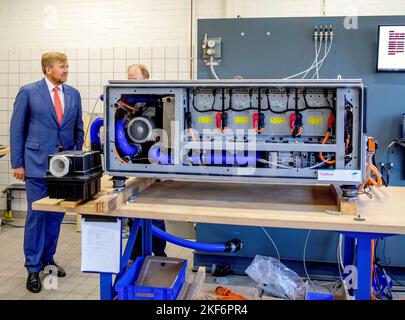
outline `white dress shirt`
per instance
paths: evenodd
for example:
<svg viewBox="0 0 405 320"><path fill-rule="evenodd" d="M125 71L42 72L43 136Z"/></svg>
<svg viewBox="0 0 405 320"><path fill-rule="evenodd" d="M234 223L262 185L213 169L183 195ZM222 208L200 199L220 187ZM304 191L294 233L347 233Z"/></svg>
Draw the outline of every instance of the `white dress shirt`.
<svg viewBox="0 0 405 320"><path fill-rule="evenodd" d="M55 107L54 98L54 89L55 85L49 80L45 76L46 85L47 83L48 88L52 101L52 102ZM64 114L65 104L64 97L63 88L62 84L61 84L57 86L58 88L58 94L62 104L62 109Z"/></svg>

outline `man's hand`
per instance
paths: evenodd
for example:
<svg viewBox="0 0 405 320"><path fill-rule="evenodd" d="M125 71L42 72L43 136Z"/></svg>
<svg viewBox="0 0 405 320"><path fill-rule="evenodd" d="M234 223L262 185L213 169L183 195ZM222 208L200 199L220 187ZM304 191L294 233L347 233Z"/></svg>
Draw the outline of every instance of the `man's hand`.
<svg viewBox="0 0 405 320"><path fill-rule="evenodd" d="M22 167L17 168L13 169L13 176L17 179L23 181L25 181L25 169Z"/></svg>

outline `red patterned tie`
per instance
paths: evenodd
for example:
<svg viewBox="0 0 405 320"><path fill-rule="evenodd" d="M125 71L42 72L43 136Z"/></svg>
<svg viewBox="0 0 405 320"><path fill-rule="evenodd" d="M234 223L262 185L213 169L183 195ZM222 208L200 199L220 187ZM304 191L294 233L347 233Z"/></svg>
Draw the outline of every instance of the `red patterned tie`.
<svg viewBox="0 0 405 320"><path fill-rule="evenodd" d="M58 87L54 87L54 101L55 109L57 117L60 126L61 122L62 124L63 112L62 105L58 92Z"/></svg>

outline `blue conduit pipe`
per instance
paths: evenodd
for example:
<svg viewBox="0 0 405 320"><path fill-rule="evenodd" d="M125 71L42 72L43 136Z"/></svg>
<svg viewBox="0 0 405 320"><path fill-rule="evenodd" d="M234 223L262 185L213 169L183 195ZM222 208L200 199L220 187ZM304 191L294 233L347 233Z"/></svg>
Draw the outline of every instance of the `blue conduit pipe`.
<svg viewBox="0 0 405 320"><path fill-rule="evenodd" d="M158 163L164 165L169 165L173 163L172 161L172 157L169 155L162 152L160 146L157 144L155 144L149 148L148 156L152 163Z"/></svg>
<svg viewBox="0 0 405 320"><path fill-rule="evenodd" d="M97 118L92 122L90 129L90 134L91 150L94 151L101 151L101 143L99 135L100 128L104 125L104 119L101 117Z"/></svg>
<svg viewBox="0 0 405 320"><path fill-rule="evenodd" d="M128 95L123 97L125 103L131 104L135 104L139 102L148 103L159 103L159 98L144 96L132 96ZM104 96L102 93L99 97L100 100L104 102Z"/></svg>
<svg viewBox="0 0 405 320"><path fill-rule="evenodd" d="M140 102L145 103L159 103L160 99L155 97L147 96L140 96L126 95L122 95L122 101L128 104L133 105Z"/></svg>
<svg viewBox="0 0 405 320"><path fill-rule="evenodd" d="M239 154L235 154L223 152L224 153L208 153L204 154L203 159L203 164L214 164L231 165L235 164L242 165L255 165L259 159L259 155L255 152L249 152L247 155L238 153ZM172 157L161 151L160 146L156 144L152 146L149 150L148 155L151 162L157 163L165 165L169 165L173 164ZM198 165L202 163L198 155L192 155L190 159L192 163Z"/></svg>
<svg viewBox="0 0 405 320"><path fill-rule="evenodd" d="M203 159L204 164L208 164L235 165L233 164L242 165L255 165L259 159L257 152L250 152L246 155L241 153L229 153L225 151L221 153L217 152L208 153L204 154Z"/></svg>
<svg viewBox="0 0 405 320"><path fill-rule="evenodd" d="M228 241L225 243L207 243L195 242L183 239L163 231L155 226L152 225L152 234L160 238L177 245L188 248L193 249L200 251L213 252L229 252L231 253L239 251L242 247L242 243L239 239L235 239Z"/></svg>
<svg viewBox="0 0 405 320"><path fill-rule="evenodd" d="M124 119L120 119L116 121L115 128L115 139L116 145L121 153L125 155L126 156L132 156L137 154L139 150L137 146L131 145L129 143L126 137L124 129L125 128L126 120Z"/></svg>

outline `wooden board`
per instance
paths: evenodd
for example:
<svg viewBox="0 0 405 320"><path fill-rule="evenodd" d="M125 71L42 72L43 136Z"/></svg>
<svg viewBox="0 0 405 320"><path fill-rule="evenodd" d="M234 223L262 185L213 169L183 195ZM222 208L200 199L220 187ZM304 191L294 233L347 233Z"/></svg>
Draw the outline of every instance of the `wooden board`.
<svg viewBox="0 0 405 320"><path fill-rule="evenodd" d="M8 147L3 147L5 148L0 148L0 155L5 155L9 153L10 152L10 148Z"/></svg>
<svg viewBox="0 0 405 320"><path fill-rule="evenodd" d="M155 183L139 194L135 203L121 205L114 210L104 213L96 213L94 205L95 199L91 205L81 205L69 210L77 213L96 214L105 214L109 216L137 218L163 219L167 220L254 226L323 230L363 232L385 233L390 234L405 234L405 187L374 188L372 192L373 199L369 199L366 195L360 195L357 204L357 214L365 218L364 222L355 220L356 216L344 215L338 216L327 214L328 211L339 211L329 185L273 185L201 182L187 181L166 181ZM57 200L43 199L33 203L33 208L37 210L54 211L67 211L58 204ZM151 182L147 180L138 180L140 185L149 186ZM109 192L107 187L100 193L99 198Z"/></svg>
<svg viewBox="0 0 405 320"><path fill-rule="evenodd" d="M338 211L334 197L329 186L279 185L273 185L214 183L175 181L167 181L155 184L140 194L136 203L122 206L110 214L117 216L211 223L217 223L237 225L260 226L306 229L405 234L405 187L391 187L372 190L373 199L369 199L366 195L360 195L357 204L357 213L366 218L365 221L356 221L353 216L347 215L336 216L327 214L329 210Z"/></svg>
<svg viewBox="0 0 405 320"><path fill-rule="evenodd" d="M199 267L196 275L193 281L188 287L188 289L186 293L185 292L184 300L196 300L203 285L205 280L206 271L206 267Z"/></svg>
<svg viewBox="0 0 405 320"><path fill-rule="evenodd" d="M33 209L36 210L48 211L65 212L67 211L77 213L95 214L97 213L108 214L113 211L119 206L127 201L132 196L142 191L154 183L155 179L151 178L131 178L127 180L125 190L121 192L114 192L112 185L112 181L110 181L108 176L103 176L102 181L102 190L90 200L86 202L80 201L66 201L63 199L56 199L44 198L33 203Z"/></svg>
<svg viewBox="0 0 405 320"><path fill-rule="evenodd" d="M337 202L338 211L339 211L344 215L351 215L353 216L357 214L357 202L355 201L350 201L343 199L343 195L342 191L339 187L335 185L331 185L331 190L336 202Z"/></svg>

